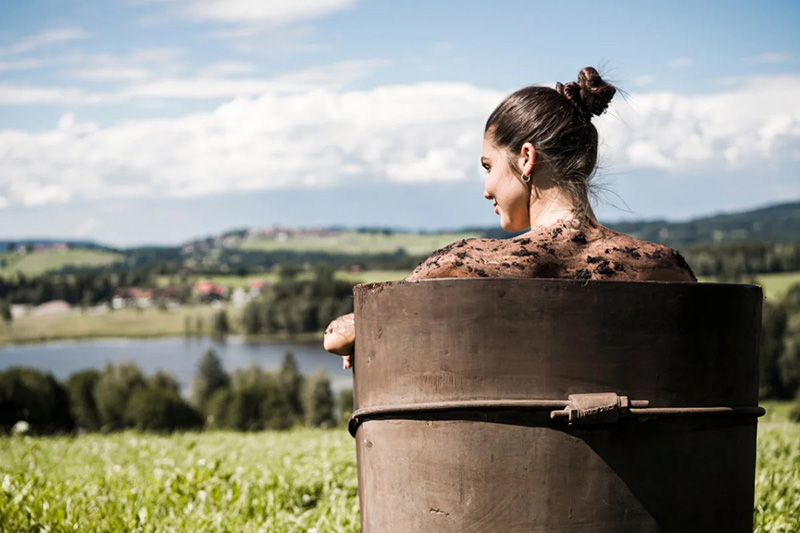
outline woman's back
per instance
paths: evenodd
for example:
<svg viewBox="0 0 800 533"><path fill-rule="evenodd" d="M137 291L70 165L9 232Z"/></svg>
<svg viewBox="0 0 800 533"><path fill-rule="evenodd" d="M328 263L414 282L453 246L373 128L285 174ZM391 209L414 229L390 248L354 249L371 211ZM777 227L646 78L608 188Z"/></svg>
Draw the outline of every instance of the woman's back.
<svg viewBox="0 0 800 533"><path fill-rule="evenodd" d="M566 279L697 281L691 269L679 253L664 245L640 240L611 230L593 221L579 223L576 218L569 221L562 220L552 226L538 227L514 239L477 239L463 240L436 251L413 271L408 280L448 277L561 278Z"/></svg>

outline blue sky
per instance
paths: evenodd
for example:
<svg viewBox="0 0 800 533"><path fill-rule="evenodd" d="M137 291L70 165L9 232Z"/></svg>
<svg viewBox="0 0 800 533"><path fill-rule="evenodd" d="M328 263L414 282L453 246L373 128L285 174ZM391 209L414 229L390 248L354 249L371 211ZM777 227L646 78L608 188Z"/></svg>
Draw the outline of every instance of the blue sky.
<svg viewBox="0 0 800 533"><path fill-rule="evenodd" d="M0 3L0 238L42 237L91 238L113 244L173 243L235 227L347 225L374 225L429 229L498 224L490 204L482 198L482 170L478 162L483 123L491 110L508 93L525 85L573 81L581 67L595 65L629 95L616 98L609 113L595 120L601 135L601 169L596 179L605 189L594 206L601 221L665 218L674 220L800 199L800 41L796 36L800 15L796 2L669 2L409 2L338 0L152 0L106 1L36 0Z"/></svg>

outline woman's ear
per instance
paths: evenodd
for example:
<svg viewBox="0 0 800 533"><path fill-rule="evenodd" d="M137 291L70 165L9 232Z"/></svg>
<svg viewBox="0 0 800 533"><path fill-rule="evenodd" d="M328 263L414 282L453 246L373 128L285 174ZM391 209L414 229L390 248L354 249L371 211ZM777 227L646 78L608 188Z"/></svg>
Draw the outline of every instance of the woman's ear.
<svg viewBox="0 0 800 533"><path fill-rule="evenodd" d="M529 141L523 144L518 155L517 167L521 169L523 175L527 176L531 176L534 167L536 152L534 147Z"/></svg>

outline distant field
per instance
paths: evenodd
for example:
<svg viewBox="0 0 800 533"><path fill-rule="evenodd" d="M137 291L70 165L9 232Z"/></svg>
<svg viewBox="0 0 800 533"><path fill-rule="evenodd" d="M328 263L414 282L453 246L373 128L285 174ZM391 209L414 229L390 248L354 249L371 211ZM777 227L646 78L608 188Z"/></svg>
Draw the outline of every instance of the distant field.
<svg viewBox="0 0 800 533"><path fill-rule="evenodd" d="M217 310L209 306L186 306L181 308L162 311L155 308L141 309L126 309L100 314L75 309L63 314L18 317L9 326L0 321L0 346L7 344L22 344L64 340L72 340L98 338L140 338L182 336L186 334L186 319L189 318L192 335L196 334L198 317L201 322L201 334L207 336L211 334L213 312ZM282 340L302 342L316 342L322 340L322 331L298 334L279 333L250 337L255 342ZM231 329L231 334L240 334L241 309L226 308Z"/></svg>
<svg viewBox="0 0 800 533"><path fill-rule="evenodd" d="M796 272L775 273L765 274L760 274L756 275L756 279L761 286L767 298L781 299L793 285L800 284L800 271Z"/></svg>
<svg viewBox="0 0 800 533"><path fill-rule="evenodd" d="M373 270L356 273L354 272L338 272L336 277L353 283L373 283L391 281L402 280L410 274L412 270Z"/></svg>
<svg viewBox="0 0 800 533"><path fill-rule="evenodd" d="M396 233L389 235L377 233L343 232L337 235L321 237L305 236L289 237L286 241L249 237L243 241L240 246L242 250L274 251L279 250L289 250L298 252L319 251L344 254L367 254L394 253L401 247L409 255L425 255L448 244L464 239L479 237L477 233L451 233L424 235L426 234Z"/></svg>
<svg viewBox="0 0 800 533"><path fill-rule="evenodd" d="M99 250L79 249L71 249L66 251L33 251L21 256L15 253L9 254L1 254L0 259L6 259L6 267L0 269L0 276L15 276L17 272L21 272L27 276L36 276L51 271L58 270L66 266L87 267L109 265L123 260L122 254Z"/></svg>
<svg viewBox="0 0 800 533"><path fill-rule="evenodd" d="M800 284L800 271L794 272L771 273L765 274L755 274L753 275L762 289L765 296L768 300L780 300L794 284ZM715 282L716 278L710 276L700 277L699 281L704 282Z"/></svg>
<svg viewBox="0 0 800 533"><path fill-rule="evenodd" d="M84 313L77 309L63 314L17 317L10 326L0 323L0 344L17 344L57 340L108 337L146 337L179 336L184 335L186 316L190 317L194 328L198 317L202 317L203 327L206 332L210 331L213 308L206 306L199 306L163 311L153 308L140 310L132 309L124 309L102 314Z"/></svg>
<svg viewBox="0 0 800 533"><path fill-rule="evenodd" d="M400 280L405 278L411 270L371 270L360 272L336 272L335 277L353 283L367 283ZM202 276L189 276L189 282L193 284L201 280L209 280L215 283L233 288L248 288L251 280L261 280L271 284L279 280L278 273L263 273L240 277L232 275ZM159 276L156 284L161 287L180 283L179 277ZM302 272L296 278L300 280L309 279L313 276L313 272Z"/></svg>

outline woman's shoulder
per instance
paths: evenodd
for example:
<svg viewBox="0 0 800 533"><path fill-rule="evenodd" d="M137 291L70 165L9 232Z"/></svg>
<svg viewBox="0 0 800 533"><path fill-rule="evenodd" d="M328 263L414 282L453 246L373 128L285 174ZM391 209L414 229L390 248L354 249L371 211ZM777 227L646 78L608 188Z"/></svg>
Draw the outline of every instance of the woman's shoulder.
<svg viewBox="0 0 800 533"><path fill-rule="evenodd" d="M406 279L411 280L430 278L453 277L489 277L495 275L492 267L497 259L507 255L505 249L508 245L506 240L482 238L474 238L460 240L435 251L414 270Z"/></svg>
<svg viewBox="0 0 800 533"><path fill-rule="evenodd" d="M678 251L663 244L640 240L624 234L608 230L606 237L606 252L613 256L619 262L625 262L630 264L636 273L635 279L640 280L659 281L697 281L696 277L685 259Z"/></svg>
<svg viewBox="0 0 800 533"><path fill-rule="evenodd" d="M680 253L662 244L640 240L598 225L570 226L560 225L535 228L523 235L507 239L492 239L480 238L457 241L434 252L405 279L410 280L451 277L501 277L595 279L607 280L696 281L696 277Z"/></svg>

